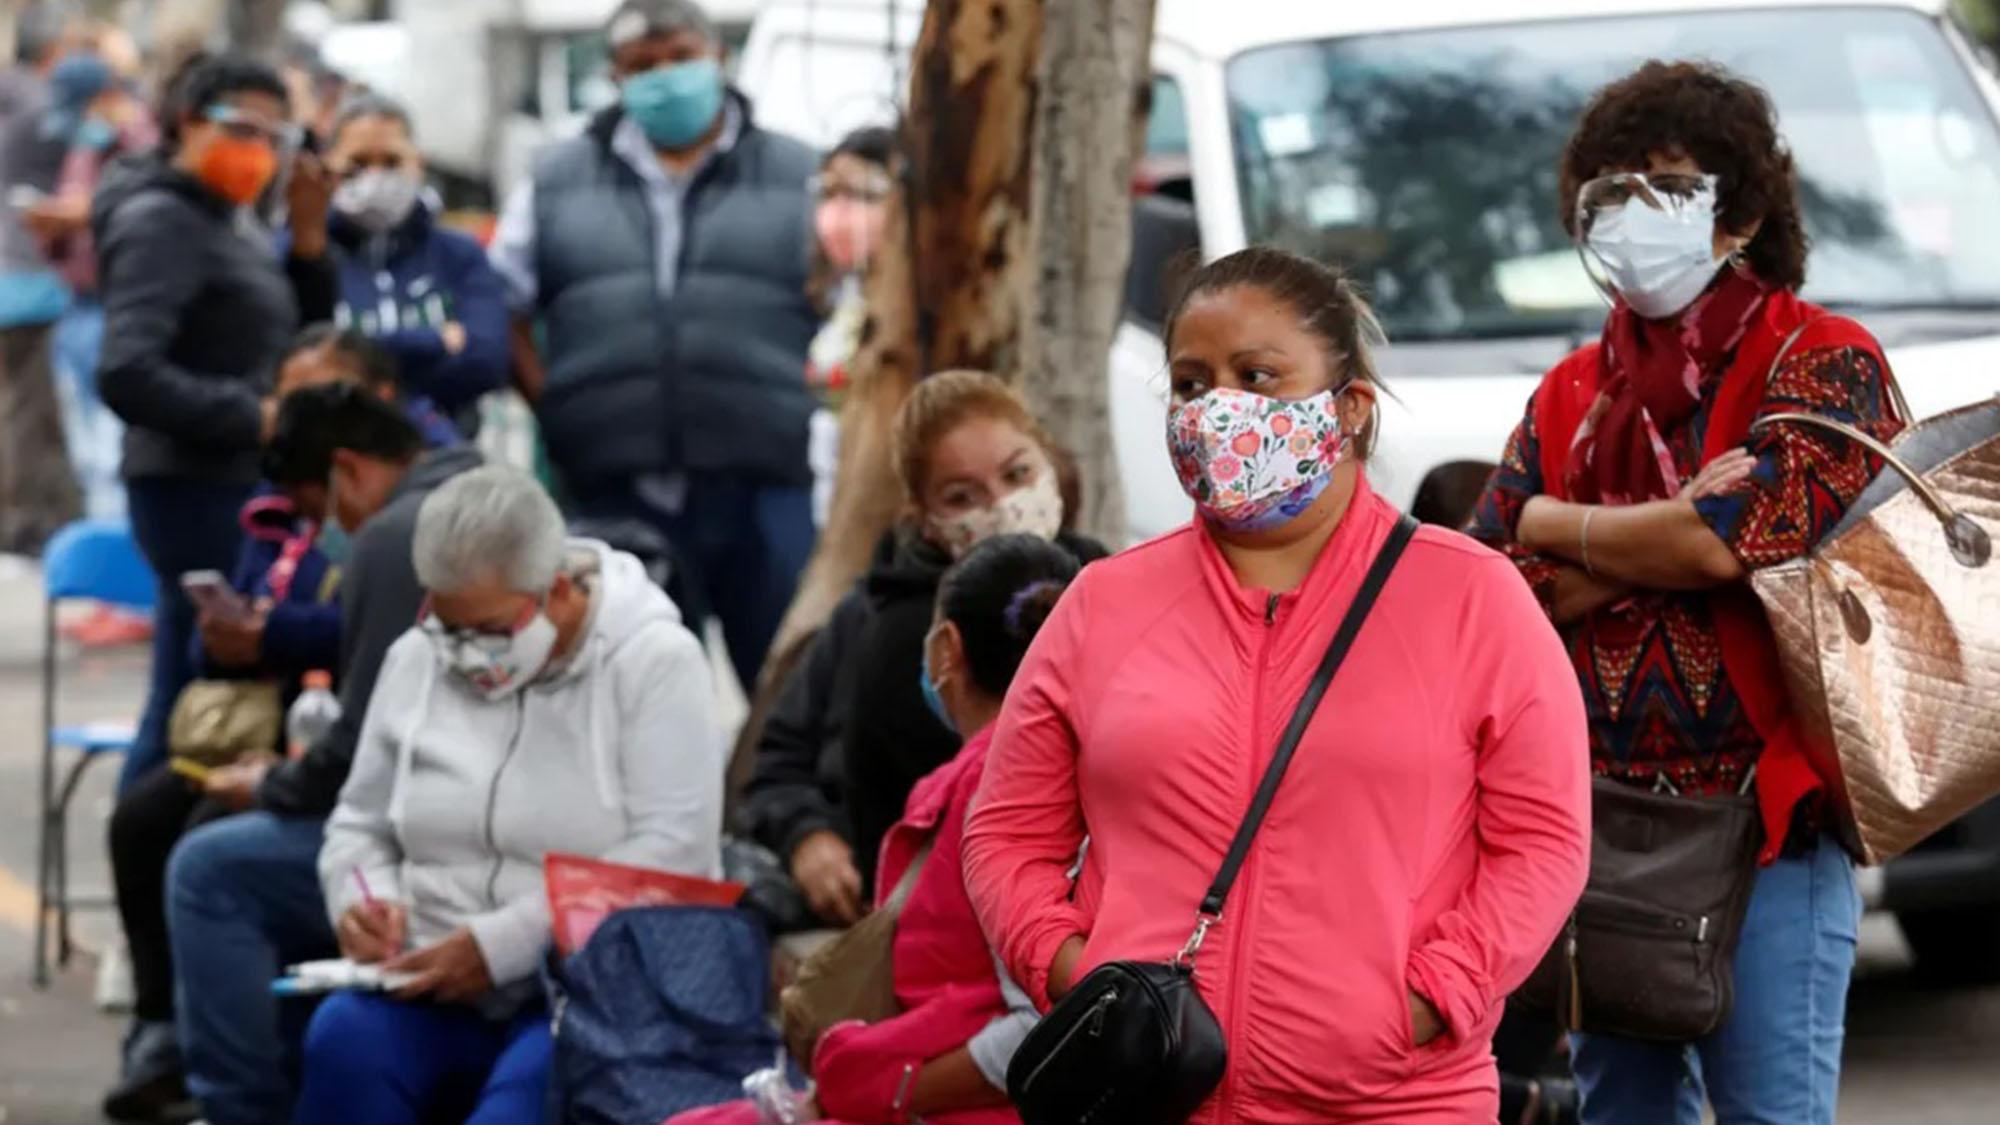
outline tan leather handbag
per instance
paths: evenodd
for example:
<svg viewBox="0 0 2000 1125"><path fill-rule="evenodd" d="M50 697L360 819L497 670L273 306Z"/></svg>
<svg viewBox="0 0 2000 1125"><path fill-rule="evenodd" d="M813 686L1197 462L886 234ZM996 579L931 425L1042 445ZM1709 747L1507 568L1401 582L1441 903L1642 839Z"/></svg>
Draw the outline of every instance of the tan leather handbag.
<svg viewBox="0 0 2000 1125"><path fill-rule="evenodd" d="M931 852L932 841L926 841L915 855L888 899L878 908L809 956L801 965L792 982L779 994L780 1021L787 1049L802 1068L810 1069L813 1052L823 1033L833 1025L850 1019L873 1023L899 1014L893 987L892 952L897 921Z"/></svg>
<svg viewBox="0 0 2000 1125"><path fill-rule="evenodd" d="M178 696L169 720L168 742L171 755L210 767L226 765L251 752L277 752L284 715L279 684L269 681L241 680L195 680L186 685Z"/></svg>
<svg viewBox="0 0 2000 1125"><path fill-rule="evenodd" d="M1756 425L1807 425L1830 430L1871 449L1886 465L1824 541L1801 559L1753 572L1750 584L1767 611L1807 753L1831 790L1838 829L1847 848L1866 863L1879 863L1904 851L2000 791L2000 565L1993 561L1992 538L2000 529L2000 396L1915 423L1887 445L1841 422L1799 412L1767 416Z"/></svg>

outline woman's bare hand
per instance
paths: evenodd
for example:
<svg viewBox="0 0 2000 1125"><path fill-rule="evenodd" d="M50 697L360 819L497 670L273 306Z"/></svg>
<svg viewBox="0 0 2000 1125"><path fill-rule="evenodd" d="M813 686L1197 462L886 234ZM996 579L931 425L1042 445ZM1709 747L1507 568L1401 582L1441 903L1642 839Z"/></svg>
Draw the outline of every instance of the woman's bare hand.
<svg viewBox="0 0 2000 1125"><path fill-rule="evenodd" d="M1743 447L1733 447L1702 467L1693 479L1686 483L1679 494L1679 498L1691 501L1729 491L1747 479L1756 466L1758 460Z"/></svg>

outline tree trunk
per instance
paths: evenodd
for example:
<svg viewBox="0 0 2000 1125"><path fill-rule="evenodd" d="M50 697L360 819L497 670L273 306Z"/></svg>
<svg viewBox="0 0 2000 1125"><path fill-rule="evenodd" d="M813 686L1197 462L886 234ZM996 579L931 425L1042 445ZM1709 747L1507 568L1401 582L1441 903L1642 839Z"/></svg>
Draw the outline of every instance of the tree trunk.
<svg viewBox="0 0 2000 1125"><path fill-rule="evenodd" d="M1134 163L1142 148L1148 100L1154 0L1098 0L1052 4L1046 18L1036 130L1032 229L1038 268L1031 317L1023 337L1022 389L1051 434L1076 457L1083 499L1079 529L1115 547L1125 538L1125 509L1109 411L1109 354L1121 316L1131 240L1131 188Z"/></svg>
<svg viewBox="0 0 2000 1125"><path fill-rule="evenodd" d="M890 443L894 414L922 375L962 366L1012 375L1021 363L1020 342L1031 282L1030 164L1043 0L930 0L913 56L900 188L890 198L884 246L871 263L865 284L869 309L841 422L839 463L829 519L762 671L731 770L732 795L747 774L751 748L784 679L833 608L866 567L876 543L903 508L902 492L891 463Z"/></svg>

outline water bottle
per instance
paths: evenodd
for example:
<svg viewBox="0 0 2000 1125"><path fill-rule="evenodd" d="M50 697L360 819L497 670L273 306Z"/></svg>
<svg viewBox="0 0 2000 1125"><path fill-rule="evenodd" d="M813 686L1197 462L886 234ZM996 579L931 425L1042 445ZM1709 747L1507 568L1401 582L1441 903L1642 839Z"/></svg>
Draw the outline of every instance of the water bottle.
<svg viewBox="0 0 2000 1125"><path fill-rule="evenodd" d="M296 759L301 756L334 726L341 716L342 710L338 699L331 690L332 677L326 670L312 670L303 677L304 689L291 706L286 718L286 737L289 757Z"/></svg>

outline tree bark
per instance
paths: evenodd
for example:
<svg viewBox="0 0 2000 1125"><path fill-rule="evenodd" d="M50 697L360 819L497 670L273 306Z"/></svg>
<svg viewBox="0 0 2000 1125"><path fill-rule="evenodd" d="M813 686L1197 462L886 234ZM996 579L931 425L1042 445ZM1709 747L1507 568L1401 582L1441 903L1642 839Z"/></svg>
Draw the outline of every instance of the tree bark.
<svg viewBox="0 0 2000 1125"><path fill-rule="evenodd" d="M889 453L894 416L909 391L924 374L964 366L1013 377L1021 362L1020 343L1031 286L1030 176L1043 0L930 0L913 54L900 186L890 198L884 245L871 264L865 283L869 310L842 415L837 481L826 526L765 663L731 767L731 794L739 792L756 738L782 683L811 639L868 564L876 543L905 506Z"/></svg>
<svg viewBox="0 0 2000 1125"><path fill-rule="evenodd" d="M1122 543L1126 527L1124 501L1109 411L1109 356L1122 311L1131 240L1131 191L1134 164L1142 148L1150 83L1154 0L1096 0L1051 4L1045 21L1036 130L1032 228L1037 270L1032 316L1024 327L1021 386L1036 414L1076 459L1082 493L1079 529L1111 545Z"/></svg>

